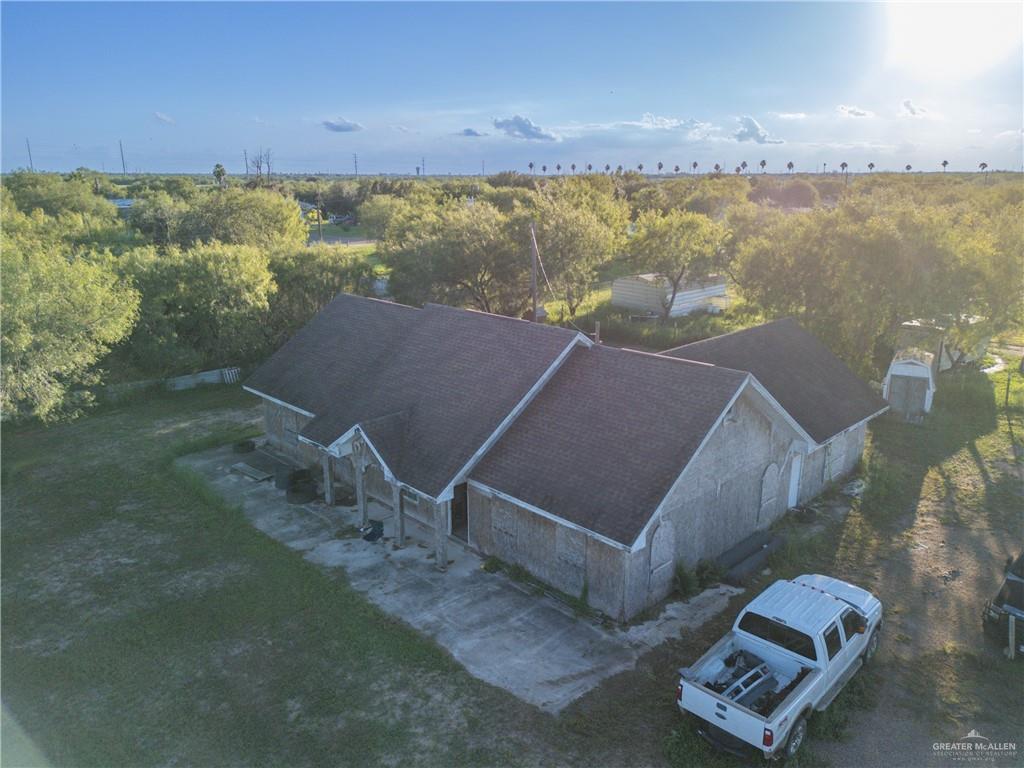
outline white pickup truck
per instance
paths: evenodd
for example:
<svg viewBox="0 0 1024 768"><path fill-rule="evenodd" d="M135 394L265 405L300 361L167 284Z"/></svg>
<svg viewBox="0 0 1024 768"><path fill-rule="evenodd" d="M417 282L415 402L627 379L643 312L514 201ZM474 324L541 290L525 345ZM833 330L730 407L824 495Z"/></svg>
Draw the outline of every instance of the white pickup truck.
<svg viewBox="0 0 1024 768"><path fill-rule="evenodd" d="M679 709L696 717L698 733L715 746L739 755L757 749L768 759L794 756L806 738L807 720L814 711L824 710L858 669L875 654L882 621L882 603L865 589L822 575L806 575L788 581L778 580L743 609L730 632L715 644L693 666L681 669L676 695Z"/></svg>

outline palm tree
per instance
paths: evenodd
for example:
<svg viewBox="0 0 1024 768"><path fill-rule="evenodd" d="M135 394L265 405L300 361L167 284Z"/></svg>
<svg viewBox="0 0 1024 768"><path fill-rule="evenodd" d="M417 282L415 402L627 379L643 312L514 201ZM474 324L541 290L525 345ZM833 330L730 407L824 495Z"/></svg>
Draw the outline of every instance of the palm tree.
<svg viewBox="0 0 1024 768"><path fill-rule="evenodd" d="M786 166L789 173L792 173L794 169L794 163L791 161L789 161Z"/></svg>
<svg viewBox="0 0 1024 768"><path fill-rule="evenodd" d="M741 173L742 169L740 166L736 166L734 170L735 174L739 175Z"/></svg>
<svg viewBox="0 0 1024 768"><path fill-rule="evenodd" d="M765 173L766 165L766 160L762 159L759 163L762 173Z"/></svg>
<svg viewBox="0 0 1024 768"><path fill-rule="evenodd" d="M909 172L913 169L912 168L911 164L907 164L905 167L905 171L908 172Z"/></svg>
<svg viewBox="0 0 1024 768"><path fill-rule="evenodd" d="M943 167L943 172L945 172L949 163L949 161L944 159L941 163L942 169Z"/></svg>
<svg viewBox="0 0 1024 768"><path fill-rule="evenodd" d="M610 164L606 164L604 168L605 172L605 173L609 173L611 171L611 167Z"/></svg>
<svg viewBox="0 0 1024 768"><path fill-rule="evenodd" d="M674 173L677 174L680 172L680 167L677 163L674 167Z"/></svg>
<svg viewBox="0 0 1024 768"><path fill-rule="evenodd" d="M530 171L531 174L533 174L534 168L534 164L532 161L528 163L528 167Z"/></svg>
<svg viewBox="0 0 1024 768"><path fill-rule="evenodd" d="M560 174L561 172L561 167L560 163L558 164L556 164L556 173Z"/></svg>
<svg viewBox="0 0 1024 768"><path fill-rule="evenodd" d="M694 174L695 172L696 174L698 167L698 163L697 161L693 161L691 166Z"/></svg>
<svg viewBox="0 0 1024 768"><path fill-rule="evenodd" d="M663 168L663 164L660 160L657 164L657 168L660 175L661 173Z"/></svg>
<svg viewBox="0 0 1024 768"><path fill-rule="evenodd" d="M545 174L547 173L547 168L546 164L541 166L542 173Z"/></svg>
<svg viewBox="0 0 1024 768"><path fill-rule="evenodd" d="M588 174L592 172L593 167L591 163L589 163L586 165L586 169Z"/></svg>
<svg viewBox="0 0 1024 768"><path fill-rule="evenodd" d="M642 174L643 172L643 167L644 169L643 163L639 163L637 167L639 172Z"/></svg>
<svg viewBox="0 0 1024 768"><path fill-rule="evenodd" d="M869 162L867 165L870 173L874 170L875 166L874 162Z"/></svg>
<svg viewBox="0 0 1024 768"><path fill-rule="evenodd" d="M741 161L740 168L741 168L743 172L745 172L748 166L747 162L744 160L745 161Z"/></svg>
<svg viewBox="0 0 1024 768"><path fill-rule="evenodd" d="M623 171L623 167L620 163L616 168L616 174L617 174L621 175Z"/></svg>
<svg viewBox="0 0 1024 768"><path fill-rule="evenodd" d="M979 170L984 173L987 169L989 165L985 162L981 162L979 165Z"/></svg>
<svg viewBox="0 0 1024 768"><path fill-rule="evenodd" d="M714 171L717 175L721 173L721 168L720 164L716 163L713 167Z"/></svg>

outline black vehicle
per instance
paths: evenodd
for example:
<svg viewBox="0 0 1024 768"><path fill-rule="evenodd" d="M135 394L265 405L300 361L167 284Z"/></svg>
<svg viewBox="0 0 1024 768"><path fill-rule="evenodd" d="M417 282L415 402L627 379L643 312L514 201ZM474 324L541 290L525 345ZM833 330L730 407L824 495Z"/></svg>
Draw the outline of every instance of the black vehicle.
<svg viewBox="0 0 1024 768"><path fill-rule="evenodd" d="M1008 557L1004 580L1000 589L994 599L986 603L982 618L985 632L1005 645L1009 635L1009 621L1015 621L1015 637L1017 645L1016 654L1024 654L1024 552L1014 560Z"/></svg>

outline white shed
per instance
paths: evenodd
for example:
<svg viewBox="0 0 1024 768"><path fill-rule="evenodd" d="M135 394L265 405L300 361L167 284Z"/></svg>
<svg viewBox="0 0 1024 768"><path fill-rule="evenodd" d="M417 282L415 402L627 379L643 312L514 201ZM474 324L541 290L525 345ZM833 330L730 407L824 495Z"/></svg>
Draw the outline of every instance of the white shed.
<svg viewBox="0 0 1024 768"><path fill-rule="evenodd" d="M613 281L611 303L615 307L640 311L646 313L661 314L663 310L663 303L667 298L670 289L667 281L652 274L642 274L618 278ZM683 316L699 310L714 312L720 311L728 305L725 278L720 276L710 276L705 279L684 284L676 296L669 314L670 318Z"/></svg>
<svg viewBox="0 0 1024 768"><path fill-rule="evenodd" d="M890 404L893 411L903 416L907 421L918 422L930 411L936 386L935 377L935 355L916 348L906 348L897 352L892 361L883 382L883 395Z"/></svg>

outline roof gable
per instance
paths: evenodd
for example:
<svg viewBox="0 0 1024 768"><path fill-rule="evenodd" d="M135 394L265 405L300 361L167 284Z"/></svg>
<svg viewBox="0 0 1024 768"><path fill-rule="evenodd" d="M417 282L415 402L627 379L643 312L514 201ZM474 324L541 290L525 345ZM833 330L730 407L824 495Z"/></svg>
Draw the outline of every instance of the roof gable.
<svg viewBox="0 0 1024 768"><path fill-rule="evenodd" d="M557 373L471 473L471 479L623 545L631 545L748 376L744 372L603 346L575 349Z"/></svg>
<svg viewBox="0 0 1024 768"><path fill-rule="evenodd" d="M682 346L662 353L675 358L698 361L750 372L793 419L818 443L822 443L840 432L877 414L887 407L885 401L854 373L822 343L793 320L789 318Z"/></svg>

